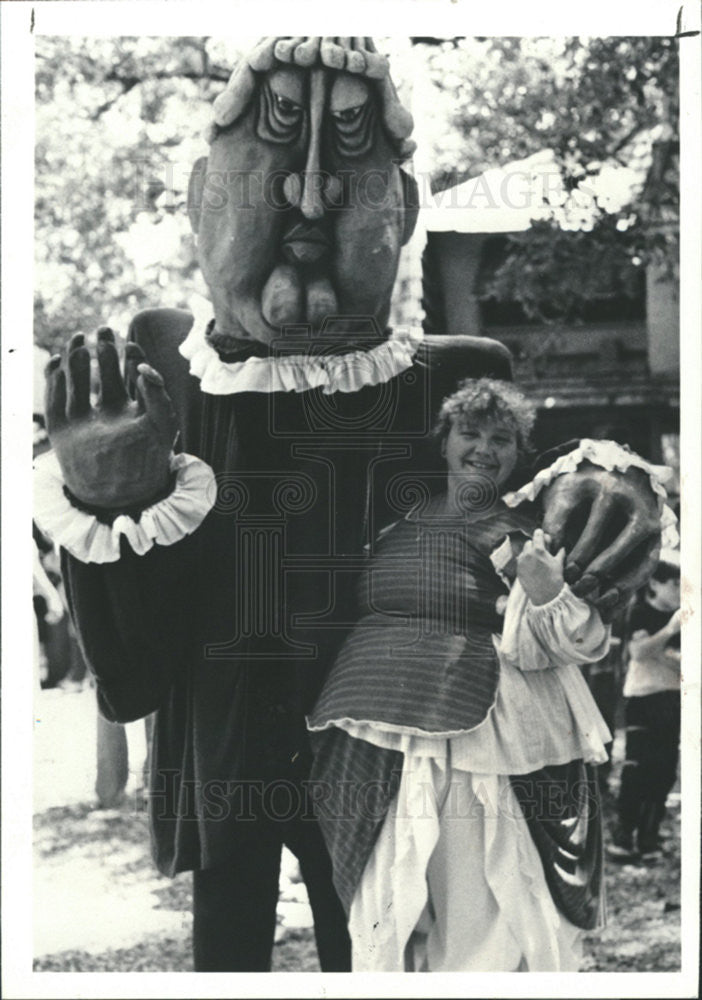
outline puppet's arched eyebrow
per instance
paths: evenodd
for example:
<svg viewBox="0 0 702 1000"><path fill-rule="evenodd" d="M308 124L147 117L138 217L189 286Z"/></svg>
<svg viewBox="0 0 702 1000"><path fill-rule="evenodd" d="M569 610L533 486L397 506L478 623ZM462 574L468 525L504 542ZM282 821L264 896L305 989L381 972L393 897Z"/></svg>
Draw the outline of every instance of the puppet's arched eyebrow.
<svg viewBox="0 0 702 1000"><path fill-rule="evenodd" d="M388 58L378 53L371 38L358 36L330 37L291 36L263 38L242 61L232 75L225 89L214 101L214 126L209 129L206 138L211 142L218 130L233 124L246 110L257 86L257 75L284 66L306 69L318 66L339 70L355 75L377 88L381 117L387 133L396 145L399 156L405 158L412 154L416 145L409 139L413 126L412 116L401 103L390 76Z"/></svg>
<svg viewBox="0 0 702 1000"><path fill-rule="evenodd" d="M276 96L290 101L297 106L302 107L305 99L305 80L303 74L298 70L292 67L282 67L269 75L268 80L271 89Z"/></svg>
<svg viewBox="0 0 702 1000"><path fill-rule="evenodd" d="M332 114L335 114L360 107L369 100L369 86L364 80L344 74L337 77L332 86L329 103L329 108Z"/></svg>

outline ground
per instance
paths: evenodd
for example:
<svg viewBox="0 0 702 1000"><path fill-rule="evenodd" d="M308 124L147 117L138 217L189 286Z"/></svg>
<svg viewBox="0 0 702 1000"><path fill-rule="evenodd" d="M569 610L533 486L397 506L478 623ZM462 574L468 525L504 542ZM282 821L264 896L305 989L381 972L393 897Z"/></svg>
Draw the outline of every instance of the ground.
<svg viewBox="0 0 702 1000"><path fill-rule="evenodd" d="M88 689L79 692L43 691L37 698L35 730L35 772L34 969L38 971L193 971L190 950L191 916L191 878L187 873L170 880L155 873L149 856L147 822L139 787L145 745L142 723L128 727L131 775L126 797L117 810L96 809L93 790L95 778L95 693ZM668 836L662 861L649 865L607 865L608 926L586 937L584 967L588 971L676 971L680 969L680 853L679 794L672 794L663 832ZM277 971L318 971L309 907L294 857L284 852L273 968ZM605 800L605 822L611 818L613 799ZM615 760L620 756L621 740L617 740Z"/></svg>

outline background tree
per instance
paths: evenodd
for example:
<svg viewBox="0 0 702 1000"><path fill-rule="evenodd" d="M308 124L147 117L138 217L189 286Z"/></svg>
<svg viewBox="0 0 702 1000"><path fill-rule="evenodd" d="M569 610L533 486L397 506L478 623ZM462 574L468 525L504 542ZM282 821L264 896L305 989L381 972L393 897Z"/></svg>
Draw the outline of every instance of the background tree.
<svg viewBox="0 0 702 1000"><path fill-rule="evenodd" d="M187 181L193 161L208 150L201 136L210 118L210 106L239 56L254 39L170 38L110 38L38 37L36 48L36 257L35 340L52 351L76 330L89 333L105 322L123 333L136 310L152 305L187 306L194 294L205 295L186 212ZM651 163L650 181L634 205L610 215L603 208L593 220L589 239L544 223L513 239L501 266L484 280L483 296L520 301L528 315L541 315L548 300L551 315L577 315L579 303L602 285L603 272L614 273L617 287L630 288L644 262L654 253L673 266L677 258L677 45L670 38L540 39L416 39L382 39L380 45L398 56L400 84L409 87L419 76L428 77L430 98L415 113L421 138L428 143L432 190L439 190L493 167L547 148L553 149L568 185L596 174L607 161Z"/></svg>
<svg viewBox="0 0 702 1000"><path fill-rule="evenodd" d="M193 293L205 294L199 277L186 209L187 181L193 161L208 150L201 135L210 119L210 103L228 78L238 50L206 38L134 38L87 39L37 38L36 79L36 221L35 340L52 351L77 330L88 334L104 323L124 333L134 312L151 305L186 306Z"/></svg>
<svg viewBox="0 0 702 1000"><path fill-rule="evenodd" d="M637 170L642 182L633 202L612 209L606 198L596 203L576 231L561 227L556 220L537 223L528 231L512 236L500 265L483 275L482 297L520 303L529 318L576 320L591 299L605 295L635 297L643 268L653 257L668 276L678 274L678 147L679 89L677 40L667 37L557 38L505 38L413 39L424 50L436 97L430 124L433 153L432 190L440 191L488 169L548 149L553 151L567 191L596 178L605 166L616 164Z"/></svg>

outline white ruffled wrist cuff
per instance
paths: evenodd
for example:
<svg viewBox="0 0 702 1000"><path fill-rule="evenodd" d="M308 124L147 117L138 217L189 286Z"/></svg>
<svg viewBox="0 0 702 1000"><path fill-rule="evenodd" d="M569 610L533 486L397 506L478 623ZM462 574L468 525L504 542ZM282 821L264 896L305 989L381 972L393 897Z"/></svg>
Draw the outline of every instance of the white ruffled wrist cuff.
<svg viewBox="0 0 702 1000"><path fill-rule="evenodd" d="M199 526L214 505L216 497L215 475L209 465L194 456L181 454L171 456L170 467L176 478L174 488L168 496L142 511L138 521L125 514L119 514L111 525L103 523L94 516L74 506L65 494L63 476L55 453L49 452L35 460L34 503L34 518L40 530L81 562L103 564L117 561L120 557L120 536L124 535L136 554L143 555L155 545L170 546L190 534Z"/></svg>
<svg viewBox="0 0 702 1000"><path fill-rule="evenodd" d="M574 596L569 586L565 581L558 593L548 601L541 604L534 604L529 598L527 606L533 615L539 616L549 612L555 607L567 600L571 598L577 601L582 600Z"/></svg>
<svg viewBox="0 0 702 1000"><path fill-rule="evenodd" d="M679 542L677 527L677 517L666 503L667 495L665 485L672 477L672 469L663 465L653 465L616 442L590 439L582 439L576 449L556 459L549 467L538 472L534 479L518 490L507 494L502 499L508 507L516 507L525 500L532 501L559 475L575 471L585 459L609 471L617 470L625 473L630 467L640 468L648 474L651 487L658 499L663 548L675 548Z"/></svg>

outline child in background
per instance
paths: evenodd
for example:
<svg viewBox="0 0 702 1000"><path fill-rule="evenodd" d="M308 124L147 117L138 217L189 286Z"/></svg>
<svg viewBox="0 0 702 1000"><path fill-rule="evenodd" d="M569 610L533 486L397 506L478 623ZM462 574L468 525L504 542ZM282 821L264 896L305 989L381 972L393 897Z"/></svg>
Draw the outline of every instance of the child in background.
<svg viewBox="0 0 702 1000"><path fill-rule="evenodd" d="M630 861L639 856L644 860L653 860L660 855L659 830L665 811L666 798L676 779L679 748L680 724L680 568L678 552L664 549L657 570L631 611L629 651L630 659L623 692L626 699L626 758L623 766L618 804L618 820L607 853L613 860Z"/></svg>

